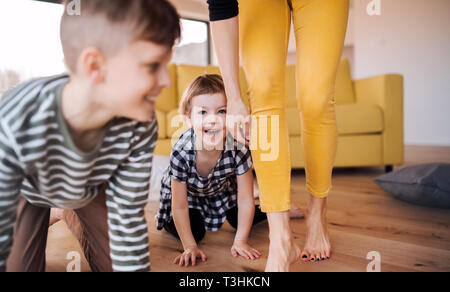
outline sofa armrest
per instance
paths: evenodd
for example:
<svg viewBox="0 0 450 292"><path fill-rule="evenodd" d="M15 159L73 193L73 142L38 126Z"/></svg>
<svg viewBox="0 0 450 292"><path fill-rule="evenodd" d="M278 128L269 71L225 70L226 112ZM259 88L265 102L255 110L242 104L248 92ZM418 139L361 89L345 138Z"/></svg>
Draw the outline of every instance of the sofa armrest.
<svg viewBox="0 0 450 292"><path fill-rule="evenodd" d="M404 163L404 81L403 76L396 74L388 74L354 81L355 94L357 103L362 103L379 106L383 112L384 127L383 134L383 159L384 165L400 165Z"/></svg>

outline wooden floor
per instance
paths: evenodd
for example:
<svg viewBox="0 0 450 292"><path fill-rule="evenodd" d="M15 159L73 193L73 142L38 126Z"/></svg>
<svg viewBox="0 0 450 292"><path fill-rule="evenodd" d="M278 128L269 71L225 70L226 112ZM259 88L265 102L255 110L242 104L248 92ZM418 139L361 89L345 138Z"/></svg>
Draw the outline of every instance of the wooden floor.
<svg viewBox="0 0 450 292"><path fill-rule="evenodd" d="M329 230L333 248L332 258L328 261L315 263L296 263L291 266L291 270L298 272L333 271L349 271L364 272L370 260L366 259L368 252L375 251L381 255L381 270L385 272L392 271L450 271L450 210L424 208L397 201L378 187L372 179L384 173L383 168L350 168L334 170L333 189L329 197L328 214ZM250 243L264 254L261 260L253 261L232 258L229 251L234 238L233 229L226 223L220 232L208 233L201 247L208 256L208 261L196 267L185 269L172 264L172 260L181 252L181 244L166 233L157 231L152 221L157 208L157 203L151 203L148 208L147 217L150 226L151 262L153 271L187 271L204 272L223 271L227 272L240 271L264 271L268 250L268 228L266 223L262 223L253 228ZM50 230L47 255L48 255L48 271L64 271L69 260L65 260L67 252L80 250L65 229L64 223L60 222ZM450 162L450 147L435 147L407 146L405 166L431 162ZM294 171L292 182L293 202L302 207L306 206L308 197L305 187L305 171ZM305 243L305 220L295 220L292 225L297 243L301 246ZM82 270L87 272L88 266L83 259Z"/></svg>

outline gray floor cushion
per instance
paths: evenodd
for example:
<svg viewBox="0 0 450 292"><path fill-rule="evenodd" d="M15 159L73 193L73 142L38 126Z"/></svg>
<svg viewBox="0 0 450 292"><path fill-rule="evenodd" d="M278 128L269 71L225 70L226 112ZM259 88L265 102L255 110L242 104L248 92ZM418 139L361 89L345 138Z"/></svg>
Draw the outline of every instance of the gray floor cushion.
<svg viewBox="0 0 450 292"><path fill-rule="evenodd" d="M442 208L450 208L450 163L434 163L432 164L419 165L404 168L392 173L387 174L374 179L375 183L387 192L391 194L396 198L403 201L423 206Z"/></svg>

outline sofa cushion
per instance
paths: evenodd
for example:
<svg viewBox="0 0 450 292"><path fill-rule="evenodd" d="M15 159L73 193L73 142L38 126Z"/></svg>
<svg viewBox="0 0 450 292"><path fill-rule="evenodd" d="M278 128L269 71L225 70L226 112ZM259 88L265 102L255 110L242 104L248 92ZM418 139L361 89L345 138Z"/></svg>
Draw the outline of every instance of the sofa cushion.
<svg viewBox="0 0 450 292"><path fill-rule="evenodd" d="M384 130L383 119L383 115L382 111L380 107L374 105L360 104L343 104L336 106L336 113L338 129L338 133L341 135L354 135L359 134L380 133Z"/></svg>
<svg viewBox="0 0 450 292"><path fill-rule="evenodd" d="M179 103L185 91L189 85L194 79L203 74L220 74L219 68L211 66L206 67L202 66L184 65L177 65L177 82L178 92L177 99L178 103Z"/></svg>
<svg viewBox="0 0 450 292"><path fill-rule="evenodd" d="M203 74L217 74L221 75L219 67L214 66L202 67L204 66L182 65L177 65L177 87L178 91L177 98L178 105L185 91L188 86L194 79ZM248 89L245 74L242 68L240 70L240 82L242 98L245 104L249 107L248 93Z"/></svg>
<svg viewBox="0 0 450 292"><path fill-rule="evenodd" d="M431 164L419 165L403 168L398 171L384 175L373 180L380 186L380 187L400 200L423 206L443 208L450 208L450 163L433 163Z"/></svg>
<svg viewBox="0 0 450 292"><path fill-rule="evenodd" d="M177 87L176 69L176 65L172 64L168 66L168 69L171 80L171 85L169 88L165 88L161 93L155 105L156 109L165 113L166 113L177 107L178 107L177 92L178 92Z"/></svg>
<svg viewBox="0 0 450 292"><path fill-rule="evenodd" d="M166 139L167 137L167 126L166 115L164 112L157 110L156 109L156 114L158 125L158 139Z"/></svg>
<svg viewBox="0 0 450 292"><path fill-rule="evenodd" d="M289 134L291 136L300 136L301 134L301 122L300 113L297 107L292 107L286 109L287 118Z"/></svg>
<svg viewBox="0 0 450 292"><path fill-rule="evenodd" d="M348 59L343 59L340 64L337 75L336 81L335 94L335 98L336 104L346 104L355 103L356 100L353 85L350 66Z"/></svg>
<svg viewBox="0 0 450 292"><path fill-rule="evenodd" d="M179 114L177 109L176 109L169 112L166 117L167 129L167 136L170 140L174 137L178 138L179 137L184 133L184 131L188 129L188 126L183 116Z"/></svg>
<svg viewBox="0 0 450 292"><path fill-rule="evenodd" d="M339 135L354 135L375 133L379 133L383 131L383 121L381 109L377 106L362 104L345 104L343 105L336 105L336 115L338 131ZM286 111L288 123L289 134L295 136L301 135L301 121L300 114L297 108L288 108Z"/></svg>
<svg viewBox="0 0 450 292"><path fill-rule="evenodd" d="M296 66L294 65L290 65L286 67L286 86L287 104L287 108L296 108L298 104L297 100L296 89Z"/></svg>

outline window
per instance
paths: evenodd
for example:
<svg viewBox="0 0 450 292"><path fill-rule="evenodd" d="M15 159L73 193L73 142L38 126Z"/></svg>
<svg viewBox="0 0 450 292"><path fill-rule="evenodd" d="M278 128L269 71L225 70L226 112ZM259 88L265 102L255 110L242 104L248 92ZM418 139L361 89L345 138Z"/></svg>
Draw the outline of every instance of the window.
<svg viewBox="0 0 450 292"><path fill-rule="evenodd" d="M63 9L61 5L27 0L0 0L0 36L1 40L0 53L0 94L9 88L21 81L40 76L46 76L58 74L65 71L62 49L60 44L59 31L59 24Z"/></svg>
<svg viewBox="0 0 450 292"><path fill-rule="evenodd" d="M177 64L183 64L207 66L210 62L209 30L209 24L206 22L194 20L182 19L182 38L180 43L176 46L173 59L172 61Z"/></svg>
<svg viewBox="0 0 450 292"><path fill-rule="evenodd" d="M9 88L22 81L37 77L55 75L65 72L64 58L59 37L60 18L63 12L62 4L55 4L53 0L38 1L28 0L0 0L0 36L1 40L0 53L0 96ZM208 22L186 19L182 19L182 26L183 32L182 39L175 49L172 63L207 66L210 62L209 27Z"/></svg>

